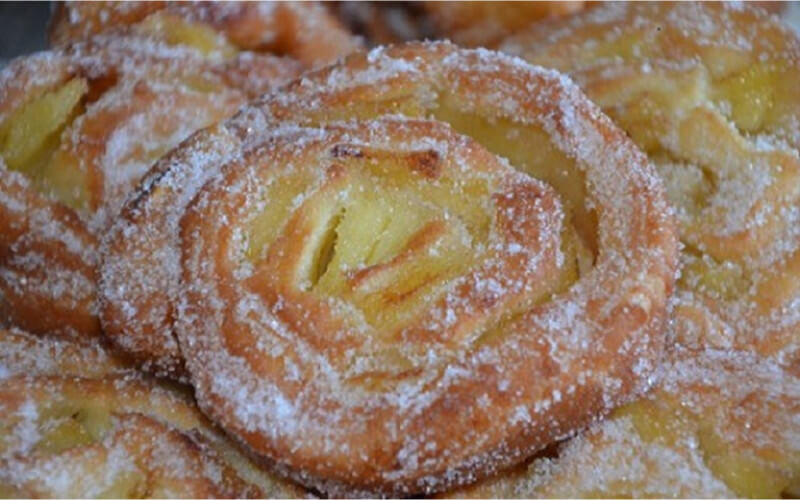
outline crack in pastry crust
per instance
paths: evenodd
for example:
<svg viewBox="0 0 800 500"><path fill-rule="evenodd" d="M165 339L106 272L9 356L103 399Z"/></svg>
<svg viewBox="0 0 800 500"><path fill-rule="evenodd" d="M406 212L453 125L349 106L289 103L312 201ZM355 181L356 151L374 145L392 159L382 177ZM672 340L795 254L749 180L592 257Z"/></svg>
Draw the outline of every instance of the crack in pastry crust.
<svg viewBox="0 0 800 500"><path fill-rule="evenodd" d="M660 184L641 155L569 82L556 75L486 51L461 51L448 44L414 44L350 57L340 65L309 75L259 102L227 122L196 135L185 146L157 164L112 231L105 273L136 282L139 296L119 297L135 308L159 296L181 314L181 349L191 353L190 369L203 407L260 452L278 459L293 476L328 493L366 491L400 494L436 491L472 480L512 463L605 412L629 395L643 390L664 342L661 331L674 273L676 250L672 223ZM271 136L290 132L292 122L314 128L338 120L369 119L388 114L436 118L488 145L490 151L511 157L511 164L551 182L562 199L566 232L580 248L581 268L541 305L496 323L496 331L512 333L484 336L448 369L445 386L472 387L460 400L457 392L431 399L434 417L465 403L477 420L464 427L455 424L471 417L452 415L444 420L470 430L461 436L415 417L419 430L377 433L377 437L405 445L343 460L341 469L329 461L303 461L301 453L344 453L334 445L327 451L303 438L334 430L336 426L304 426L315 412L297 414L295 419L284 418L274 412L295 411L307 395L296 395L256 378L242 379L240 397L211 368L234 377L248 376L247 357L222 357L233 364L208 359L199 347L214 340L224 313L213 296L216 292L235 293L236 283L253 273L263 279L273 274L244 269L219 282L195 281L194 273L212 272L211 268L194 267L196 254L184 254L184 279L194 284L185 304L177 309L178 220L203 184L210 191L222 165L239 164L252 169L243 153L263 143L269 152ZM260 323L254 319L266 308L257 300L226 324L251 325L266 350L268 338L294 353L298 346L273 334L284 329L279 323ZM313 255L327 256L348 213L326 212ZM251 239L229 233L236 225L220 227L227 239L214 256L221 272L233 272L227 263L232 248L249 247ZM510 360L528 358L526 363L493 366L476 379L454 366L481 366L480 353ZM446 150L411 159L421 175L436 175L435 157L446 157ZM322 361L350 345L344 340L339 348L327 341L309 350ZM307 378L305 373L329 365L306 362L297 374L305 384L320 383L334 375ZM255 357L261 345L226 341L230 349ZM349 145L332 150L331 156L372 157ZM354 411L341 425L381 425ZM312 289L325 281L325 272L311 271L305 285ZM125 255L154 253L166 257L157 261L126 259ZM329 270L333 257L315 258L310 269ZM202 210L216 205L212 198L202 194L192 205ZM200 303L216 311L206 323L196 315ZM170 315L144 318L171 330ZM522 367L540 366L549 375L525 382L534 373ZM199 218L186 216L183 241L202 244L189 236L187 226ZM486 394L490 404L483 410L470 394ZM289 364L260 364L258 369L283 371ZM389 355L385 366L403 366ZM471 425L478 421L493 422L490 428ZM390 123L399 128L404 121L397 116ZM532 151L511 147L521 144L536 148ZM280 444L284 432L295 438ZM250 255L262 256L260 243ZM494 407L502 417L488 417ZM497 386L506 388L498 400ZM233 406L223 400L235 395ZM337 406L355 403L330 401ZM580 350L591 345L593 354Z"/></svg>

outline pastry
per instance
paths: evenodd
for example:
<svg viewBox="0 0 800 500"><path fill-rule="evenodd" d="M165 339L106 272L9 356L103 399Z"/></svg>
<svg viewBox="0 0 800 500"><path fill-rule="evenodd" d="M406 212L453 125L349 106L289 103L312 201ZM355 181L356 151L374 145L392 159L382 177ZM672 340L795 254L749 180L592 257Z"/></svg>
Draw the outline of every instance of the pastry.
<svg viewBox="0 0 800 500"><path fill-rule="evenodd" d="M216 456L203 450L203 445L157 421L134 413L113 417L100 443L88 446L76 447L71 442L67 448L53 455L22 458L0 465L0 488L8 488L3 492L13 497L92 498L118 497L123 498L176 498L186 495L190 497L231 498L262 497L256 489L246 484L225 468ZM220 478L208 473L210 469L222 473ZM42 446L49 451L49 443Z"/></svg>
<svg viewBox="0 0 800 500"><path fill-rule="evenodd" d="M156 386L153 382L133 376L106 376L102 378L21 375L4 380L0 392L0 493L7 497L106 497L129 498L190 497L298 497L303 494L300 489L263 471L227 441L221 433L200 414L189 399L178 391Z"/></svg>
<svg viewBox="0 0 800 500"><path fill-rule="evenodd" d="M221 496L294 497L305 496L301 489L281 479L244 454L199 412L183 386L159 383L136 374L134 366L117 356L95 339L72 340L31 334L17 329L0 331L0 495L7 497L214 497Z"/></svg>
<svg viewBox="0 0 800 500"><path fill-rule="evenodd" d="M146 1L122 2L68 2L57 2L50 24L49 37L53 46L63 46L99 33L127 34L153 38L171 45L188 45L205 52L235 53L242 50L288 55L310 66L324 65L359 48L360 42L347 32L323 6L315 2L152 2Z"/></svg>
<svg viewBox="0 0 800 500"><path fill-rule="evenodd" d="M458 44L470 47L493 47L506 37L538 21L548 18L563 16L580 11L584 6L584 2L579 1L426 1L421 4L429 14L438 35L449 39Z"/></svg>
<svg viewBox="0 0 800 500"><path fill-rule="evenodd" d="M695 497L795 498L800 491L800 424L796 417L800 409L800 380L776 363L747 352L712 349L696 352L679 346L662 366L663 378L657 388L642 399L614 411L609 419L595 424L586 432L562 445L555 457L535 460L525 469L449 494L453 498L499 498Z"/></svg>
<svg viewBox="0 0 800 500"><path fill-rule="evenodd" d="M178 326L180 344L204 410L258 452L277 460L325 491L337 491L336 481L368 491L409 492L448 470L491 451L476 446L460 457L451 457L478 433L500 443L508 437L492 435L491 419L506 420L505 412L473 411L475 396L484 390L454 373L485 373L501 361L517 368L488 375L493 386L507 381L514 392L518 373L546 362L534 356L505 360L504 349L492 350L480 338L507 334L498 326L553 293L570 270L558 265L562 212L553 189L505 166L476 144L462 140L435 122L391 121L367 123L363 132L350 127L300 130L266 136L241 153L243 157L199 194L182 221L186 312ZM566 387L560 382L519 399L525 418L534 401ZM457 361L469 346L483 344L494 362ZM484 405L495 406L498 394L486 394Z"/></svg>
<svg viewBox="0 0 800 500"><path fill-rule="evenodd" d="M140 294L121 298L132 307L167 301L174 305L155 332L170 331L177 312L179 340L202 408L257 451L279 462L293 477L329 493L362 492L404 494L437 491L469 481L516 462L646 388L663 344L662 325L677 261L673 226L659 182L639 153L566 79L487 51L465 51L441 44L415 44L351 56L339 65L313 73L252 105L231 120L201 133L157 164L112 230L103 273L131 284ZM504 273L445 293L456 269L471 253L454 236L470 210L439 228L421 229L397 215L404 202L387 194L355 211L351 222L311 202L315 243L302 238L302 193L316 184L290 178L263 201L280 207L252 220L253 191L273 185L245 176L301 169L299 161L283 167L288 150L316 165L343 164L343 173L375 163L431 177L454 175L449 164L466 150L487 160L474 162L466 155L455 190L466 190L476 168L496 162L481 145L510 159L511 164L553 185L535 197L545 200L558 192L562 229L545 217L519 217L511 227L551 235L527 242L546 248L557 234L557 278L551 287L543 276L539 287L524 286L522 277L505 283ZM358 244L336 261L339 231L361 230L366 241L382 237L381 224L394 222L400 240L391 244L393 229L375 255L390 259L367 266ZM314 128L335 121L400 113L444 122L391 120ZM387 310L351 289L344 277L386 290ZM482 298L471 307L442 308L443 299L462 292ZM350 175L317 167L335 190L346 190ZM470 193L472 210L486 210L489 188ZM298 238L278 237L286 220L298 223ZM414 154L395 152L391 141L418 143ZM545 274L552 262L542 256L529 272ZM177 276L169 278L183 251L183 290ZM414 314L435 318L439 320L411 328ZM181 241L177 226L185 208L205 184L183 221ZM436 283L425 286L428 266L439 273L447 262ZM499 254L528 253L521 240ZM539 298L505 296L519 286ZM429 203L446 203L444 194L419 195ZM321 281L330 298L323 300L312 289ZM380 316L393 328L378 329L369 325ZM418 245L429 250L419 253L419 268L410 259ZM326 335L335 324L355 326ZM356 145L387 143L376 151ZM423 218L443 215L441 205ZM505 217L489 209L482 218ZM242 206L235 219L226 210ZM473 136L475 143L449 130ZM367 346L386 345L371 354ZM280 294L267 284L277 280ZM292 299L280 300L289 289Z"/></svg>
<svg viewBox="0 0 800 500"><path fill-rule="evenodd" d="M243 54L232 59L207 57L192 49L171 48L143 39L97 38L60 51L44 52L15 60L0 72L0 289L0 320L36 333L55 332L84 336L99 335L96 296L98 241L149 164L194 131L229 116L251 96L300 71L295 62L265 55ZM251 69L255 78L240 72Z"/></svg>
<svg viewBox="0 0 800 500"><path fill-rule="evenodd" d="M583 90L611 116L651 158L666 184L669 197L676 207L681 229L683 272L678 286L685 298L675 310L678 340L686 345L749 350L774 359L800 374L800 160L800 42L796 33L762 10L746 5L715 3L611 3L568 18L533 27L506 41L501 48L532 62L570 73ZM707 328L712 319L726 328Z"/></svg>
<svg viewBox="0 0 800 500"><path fill-rule="evenodd" d="M603 4L569 19L531 26L532 18L562 2L505 5L432 4L440 30L464 44L494 44L514 31L501 47L530 61L567 72L623 133L565 77L489 51L462 51L448 44L414 44L357 54L264 96L225 121L242 103L299 72L301 64L254 52L288 53L309 67L324 64L358 46L318 4L76 3L57 5L50 37L60 50L15 62L0 75L0 322L33 330L0 330L0 496L300 496L306 492L277 477L287 476L326 495L413 495L437 493L460 497L711 496L800 496L800 314L800 107L800 44L796 35L751 5ZM387 17L363 27L375 39L415 37ZM185 386L136 374L136 366L195 385L202 414ZM100 324L110 339L137 363L107 349ZM665 197L677 208L678 230ZM678 258L683 264L672 296Z"/></svg>

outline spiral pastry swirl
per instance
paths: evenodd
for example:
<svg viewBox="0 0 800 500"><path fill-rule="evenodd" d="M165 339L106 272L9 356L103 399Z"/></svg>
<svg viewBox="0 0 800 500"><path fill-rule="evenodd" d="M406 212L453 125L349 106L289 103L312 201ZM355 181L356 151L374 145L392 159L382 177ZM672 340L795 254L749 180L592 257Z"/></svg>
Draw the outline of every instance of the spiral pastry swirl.
<svg viewBox="0 0 800 500"><path fill-rule="evenodd" d="M569 82L558 75L494 53L460 50L449 44L414 44L350 56L339 65L311 74L250 106L231 120L196 135L155 167L110 233L103 271L108 309L146 311L155 336L176 334L201 407L227 430L300 481L326 492L404 494L435 491L470 481L516 461L576 429L645 388L663 345L662 327L677 262L674 229L661 187L643 156ZM136 293L115 294L114 280L125 280ZM147 304L173 304L163 317Z"/></svg>

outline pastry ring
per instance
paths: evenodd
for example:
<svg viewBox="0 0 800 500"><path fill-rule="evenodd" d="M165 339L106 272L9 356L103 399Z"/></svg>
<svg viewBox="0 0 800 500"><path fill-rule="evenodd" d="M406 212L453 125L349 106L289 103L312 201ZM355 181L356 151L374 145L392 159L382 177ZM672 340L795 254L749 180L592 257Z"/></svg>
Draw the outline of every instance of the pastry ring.
<svg viewBox="0 0 800 500"><path fill-rule="evenodd" d="M514 462L578 428L645 387L663 346L662 328L676 264L675 232L662 189L645 158L569 82L558 75L487 51L462 51L449 44L412 44L349 57L342 64L308 75L216 127L201 133L160 162L112 230L102 276L137 284L143 301L166 298L180 314L177 332L202 409L257 452L277 460L292 476L323 491L404 494L437 491L473 480ZM499 163L483 146L552 185L548 189L519 172L516 184L533 186L507 198L503 188L477 187L495 177L481 171ZM358 168L383 170L389 190L349 212L336 201L374 190L356 180ZM410 191L408 203L394 191L405 176L429 180ZM449 178L462 206L443 209L448 193L435 190ZM516 257L536 254L525 272L504 274ZM500 204L524 198L537 210L520 217L522 206L498 211ZM504 220L510 230L540 237L502 240ZM182 255L182 279L169 278L178 256ZM468 265L483 250L499 257ZM483 270L483 279L472 281L465 269ZM179 239L177 223L192 198L192 209L185 214ZM128 255L159 255L159 259L130 259ZM173 322L165 316L161 327L169 332ZM407 116L370 121L387 114Z"/></svg>

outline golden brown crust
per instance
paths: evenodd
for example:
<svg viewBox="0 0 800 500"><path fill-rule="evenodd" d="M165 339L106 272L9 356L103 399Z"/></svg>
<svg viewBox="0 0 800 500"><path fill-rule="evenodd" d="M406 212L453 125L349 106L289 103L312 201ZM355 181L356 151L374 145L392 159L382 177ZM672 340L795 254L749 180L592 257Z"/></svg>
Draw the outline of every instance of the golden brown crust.
<svg viewBox="0 0 800 500"><path fill-rule="evenodd" d="M109 334L123 336L136 342L136 351L141 353L145 359L163 360L159 364L175 367L171 370L179 375L185 374L182 357L178 349L172 326L177 294L179 267L179 249L174 243L177 221L173 221L171 227L162 225L170 212L181 204L186 205L203 183L215 173L217 163L225 153L231 153L238 144L234 136L227 132L224 123L190 137L183 146L156 163L142 182L136 194L124 208L118 220L112 227L106 242L101 270L100 291L103 297L101 316ZM191 169L177 167L190 164L198 167ZM177 195L172 191L185 192Z"/></svg>
<svg viewBox="0 0 800 500"><path fill-rule="evenodd" d="M368 118L388 113L436 115L456 128L476 127L473 136L481 143L480 120L510 121L516 132L546 138L554 153L563 151L578 161L560 160L558 171L526 166L553 182L562 197L570 227L602 248L593 271L557 299L501 328L518 332L488 337L489 352L499 349L505 362L482 371L478 381L458 375L471 363L481 365L471 347L447 372L454 389L445 397L432 399L425 418L410 415L404 422L384 408L367 421L347 397L329 404L344 409L339 426L305 424L304 418L286 419L273 412L297 409L294 389L274 386L257 377L241 381L241 393L221 386L231 377L247 377L249 370L231 372L228 364L208 359L198 348L213 340L219 318L202 322L193 315L185 315L180 344L191 352L190 368L204 408L258 450L282 462L295 477L330 492L362 490L399 494L438 490L469 481L511 463L579 427L643 387L663 344L662 330L666 298L670 293L676 255L672 225L660 188L642 157L566 80L507 58L484 52L461 52L448 44L414 44L350 57L341 65L305 77L274 96L266 98L228 122L200 134L153 169L136 200L127 206L109 241L114 266L104 267L104 274L133 283L142 296L124 299L145 302L179 292L176 283L174 260L125 260L132 253L177 256L177 220L198 189L224 164L243 161L239 155L279 121L313 125L339 119ZM319 449L317 432L333 432L326 439L340 441L357 427L387 446L364 451L367 458L348 456L345 448ZM286 389L286 405L255 404ZM230 400L263 389L267 392L251 394L251 411ZM473 395L485 393L492 401L487 410L477 408ZM402 422L403 432L379 431L382 422ZM344 349L318 339L314 348L333 353ZM212 295L197 294L198 281L190 297L206 306ZM509 398L503 403L493 396L507 381ZM570 168L577 179L588 178L585 187L563 178ZM435 172L424 157L414 163L424 172ZM592 345L594 354L576 353L574 345ZM170 318L162 316L154 323L170 329ZM473 414L453 414L453 408L470 408ZM305 365L299 375L317 381ZM196 278L197 267L189 265L187 278ZM588 212L583 190L596 208ZM250 352L246 342L229 347ZM331 459L317 461L307 458L321 454ZM338 394L324 388L312 394ZM594 337L601 330L618 334ZM578 362L586 371L569 369ZM298 349L291 342L280 349Z"/></svg>
<svg viewBox="0 0 800 500"><path fill-rule="evenodd" d="M71 377L18 376L5 380L0 391L0 424L4 437L0 445L0 485L17 496L94 497L105 495L116 497L170 497L174 496L215 497L296 497L302 495L301 490L261 470L238 451L203 417L186 396L129 375L125 377L106 376L102 379Z"/></svg>
<svg viewBox="0 0 800 500"><path fill-rule="evenodd" d="M681 229L683 270L679 286L686 298L676 311L678 340L684 344L750 350L776 359L796 372L800 369L800 279L800 211L800 98L800 40L791 29L757 8L716 3L614 3L530 29L504 42L503 49L535 63L566 71L647 152L665 180L670 198L677 208Z"/></svg>
<svg viewBox="0 0 800 500"><path fill-rule="evenodd" d="M467 2L459 1L425 1L422 5L428 12L439 36L447 38L460 45L468 47L487 47L491 48L508 36L524 29L538 21L563 16L583 10L584 2L580 1L474 1Z"/></svg>
<svg viewBox="0 0 800 500"><path fill-rule="evenodd" d="M117 2L68 2L58 2L50 22L49 37L53 46L64 46L100 33L153 36L169 42L172 38L181 43L179 31L187 25L215 31L222 39L216 42L220 48L230 44L242 50L288 55L311 67L327 64L359 48L361 43L351 35L320 4L313 2ZM149 22L166 22L165 31L150 31ZM169 27L173 23L187 23L176 27Z"/></svg>
<svg viewBox="0 0 800 500"><path fill-rule="evenodd" d="M0 241L0 312L3 321L36 333L63 333L89 337L100 334L96 295L98 239L151 162L195 130L229 116L250 96L263 92L274 83L299 72L298 64L269 56L243 54L230 60L207 58L192 50L172 49L148 41L97 38L61 51L45 52L14 61L0 73L0 222L4 234ZM24 142L49 126L54 131L26 151ZM58 94L66 89L75 102L55 117L57 104L66 100ZM247 67L256 72L247 76Z"/></svg>

